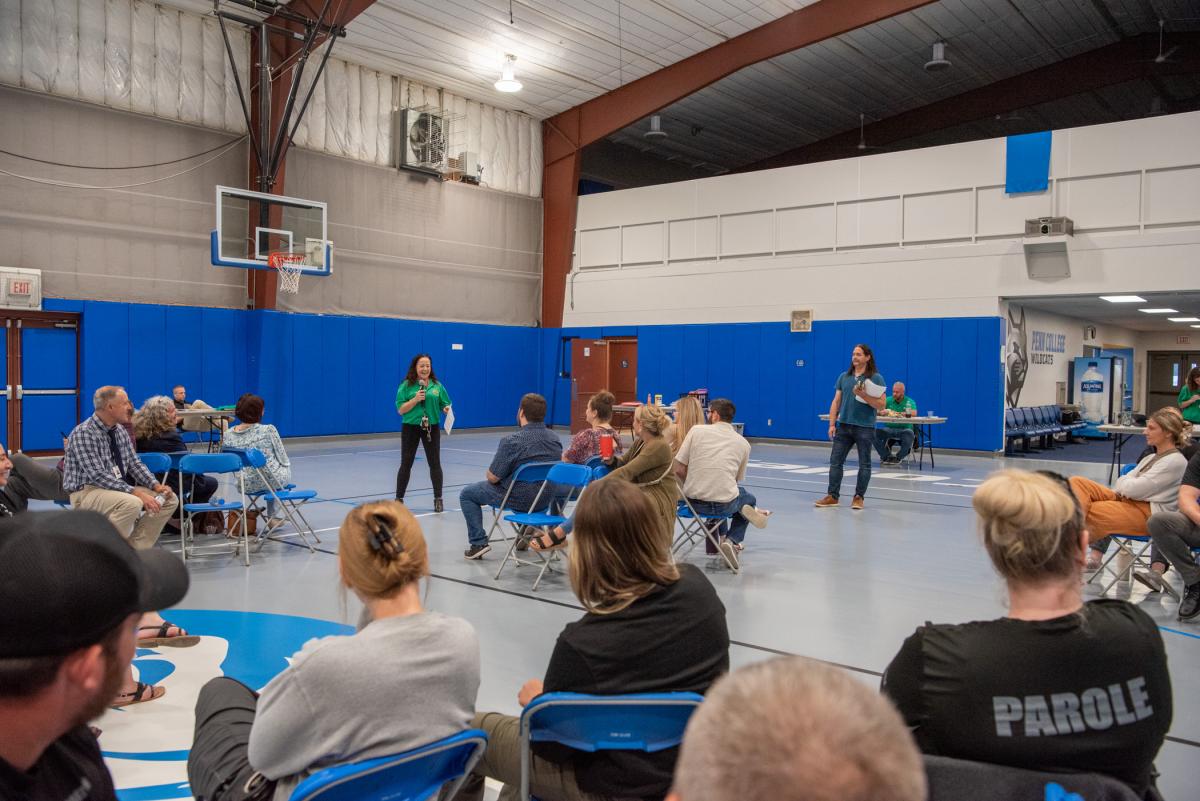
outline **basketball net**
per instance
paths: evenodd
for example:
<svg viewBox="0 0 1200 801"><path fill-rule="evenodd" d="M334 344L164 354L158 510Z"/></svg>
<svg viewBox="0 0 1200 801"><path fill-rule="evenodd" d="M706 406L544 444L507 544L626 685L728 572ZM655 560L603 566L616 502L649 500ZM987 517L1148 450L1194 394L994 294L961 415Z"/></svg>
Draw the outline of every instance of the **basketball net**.
<svg viewBox="0 0 1200 801"><path fill-rule="evenodd" d="M275 270L278 276L278 291L282 293L298 294L299 281L302 270L305 253L292 253L288 251L277 251L270 253L268 261L269 267Z"/></svg>

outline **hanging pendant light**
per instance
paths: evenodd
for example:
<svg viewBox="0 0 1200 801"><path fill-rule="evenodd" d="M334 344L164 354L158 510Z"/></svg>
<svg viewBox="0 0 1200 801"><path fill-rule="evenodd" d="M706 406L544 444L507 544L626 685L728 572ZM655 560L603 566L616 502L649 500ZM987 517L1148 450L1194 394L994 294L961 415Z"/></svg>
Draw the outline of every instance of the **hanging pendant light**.
<svg viewBox="0 0 1200 801"><path fill-rule="evenodd" d="M511 93L520 91L523 87L522 83L515 78L514 64L516 60L516 56L512 54L506 54L505 61L500 79L494 83L494 87L497 91Z"/></svg>

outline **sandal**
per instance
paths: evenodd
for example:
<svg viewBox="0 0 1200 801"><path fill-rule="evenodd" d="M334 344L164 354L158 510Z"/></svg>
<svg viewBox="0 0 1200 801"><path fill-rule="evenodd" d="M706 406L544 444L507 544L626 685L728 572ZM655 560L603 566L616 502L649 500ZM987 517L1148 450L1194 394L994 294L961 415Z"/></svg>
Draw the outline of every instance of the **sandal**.
<svg viewBox="0 0 1200 801"><path fill-rule="evenodd" d="M566 542L566 535L560 535L555 528L551 528L547 533L538 536L531 539L529 543L530 548L536 551L547 551L562 548ZM545 542L548 538L549 542Z"/></svg>
<svg viewBox="0 0 1200 801"><path fill-rule="evenodd" d="M151 637L138 637L137 646L141 648L168 647L188 647L196 645L201 638L196 635L188 635L184 629L164 620L162 624L156 627L153 624L139 627L138 632L145 630L150 630L155 632ZM173 628L177 630L178 634L172 636L167 633Z"/></svg>
<svg viewBox="0 0 1200 801"><path fill-rule="evenodd" d="M166 689L160 686L154 686L138 681L134 691L127 693L119 693L114 699L110 706L116 708L152 701L165 695Z"/></svg>

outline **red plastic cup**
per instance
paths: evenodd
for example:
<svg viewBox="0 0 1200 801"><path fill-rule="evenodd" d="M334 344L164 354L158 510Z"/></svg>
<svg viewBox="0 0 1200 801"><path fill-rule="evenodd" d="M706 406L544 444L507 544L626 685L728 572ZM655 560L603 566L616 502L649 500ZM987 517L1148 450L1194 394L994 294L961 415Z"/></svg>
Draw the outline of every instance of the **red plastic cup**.
<svg viewBox="0 0 1200 801"><path fill-rule="evenodd" d="M614 449L614 442L612 434L602 434L599 444L601 457L605 460L609 460L613 457Z"/></svg>

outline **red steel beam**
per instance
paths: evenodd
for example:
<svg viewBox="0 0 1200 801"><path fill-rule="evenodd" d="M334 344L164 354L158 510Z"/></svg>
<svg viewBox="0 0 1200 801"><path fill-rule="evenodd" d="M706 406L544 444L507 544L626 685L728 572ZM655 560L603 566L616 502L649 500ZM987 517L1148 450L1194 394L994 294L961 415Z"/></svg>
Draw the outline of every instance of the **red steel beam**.
<svg viewBox="0 0 1200 801"><path fill-rule="evenodd" d="M275 309L277 297L277 278L274 271L247 270L247 291L255 309ZM295 63L292 59L288 67L273 75L270 102L272 136L284 122L283 113ZM345 26L372 5L376 0L336 0L331 6L333 18L321 21L325 25ZM299 51L301 42L276 34L271 41L272 64L279 65ZM325 4L322 0L293 0L287 10L316 20ZM256 74L252 74L250 82L254 86L250 101L252 130L257 131L259 123L259 90ZM304 73L309 74L316 69L320 61L320 48L327 36L317 35ZM279 16L271 16L264 21L268 24L302 33L304 28L300 24ZM273 194L284 194L286 155L280 161L273 186L270 190ZM257 191L259 175L257 164L251 154L248 169L248 186ZM256 64L259 52L257 41L259 30L253 29L251 43L251 63ZM295 111L299 111L299 99Z"/></svg>
<svg viewBox="0 0 1200 801"><path fill-rule="evenodd" d="M1172 33L1172 45L1181 45L1177 57L1161 64L1154 63L1157 47L1157 34L1151 34L1130 38L896 115L865 126L862 135L871 146L879 146L935 131L1122 83L1159 76L1200 73L1200 33ZM859 128L855 127L832 136L738 168L735 172L747 172L852 156L860 137Z"/></svg>
<svg viewBox="0 0 1200 801"><path fill-rule="evenodd" d="M561 326L566 277L569 273L576 214L576 202L580 149L747 66L929 4L935 0L822 0L726 41L543 121L543 282L541 323L547 327ZM573 174L577 182L569 185L565 176Z"/></svg>

